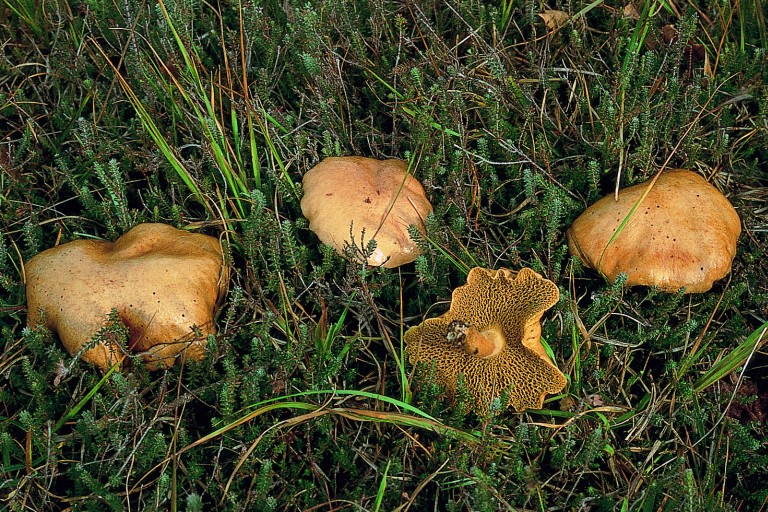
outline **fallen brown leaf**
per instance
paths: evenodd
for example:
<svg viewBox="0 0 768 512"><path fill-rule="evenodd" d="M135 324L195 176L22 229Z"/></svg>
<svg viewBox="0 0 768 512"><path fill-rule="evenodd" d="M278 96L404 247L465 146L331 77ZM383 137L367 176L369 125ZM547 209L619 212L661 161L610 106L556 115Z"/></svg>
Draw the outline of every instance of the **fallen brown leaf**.
<svg viewBox="0 0 768 512"><path fill-rule="evenodd" d="M542 18L548 30L554 31L564 26L570 18L569 14L565 12L557 10L543 10L538 13L538 16Z"/></svg>
<svg viewBox="0 0 768 512"><path fill-rule="evenodd" d="M630 19L639 20L640 18L640 14L636 7L634 3L628 3L623 10L623 16Z"/></svg>

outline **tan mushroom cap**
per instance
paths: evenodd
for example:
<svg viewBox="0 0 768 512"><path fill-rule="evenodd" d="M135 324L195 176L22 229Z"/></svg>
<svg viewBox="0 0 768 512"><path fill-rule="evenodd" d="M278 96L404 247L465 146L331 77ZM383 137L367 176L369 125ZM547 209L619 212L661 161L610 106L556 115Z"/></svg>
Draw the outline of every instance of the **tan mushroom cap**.
<svg viewBox="0 0 768 512"><path fill-rule="evenodd" d="M556 285L527 267L517 272L506 269L497 270L474 268L468 273L467 284L454 289L449 310L440 317L427 319L419 325L408 329L404 336L409 360L414 365L420 362L435 364L435 380L449 390L455 391L459 375L463 374L466 387L475 399L475 410L481 413L487 411L492 400L507 391L508 403L501 406L512 406L518 412L533 408L542 408L545 395L560 392L566 384L565 377L550 359L541 343L541 318L545 311L558 302L559 292Z"/></svg>
<svg viewBox="0 0 768 512"><path fill-rule="evenodd" d="M423 234L425 230L424 219L433 210L421 184L409 174L406 162L397 159L381 160L352 156L326 158L306 173L303 179L304 196L301 201L302 214L310 221L310 228L322 242L333 246L339 254L345 254L345 249L354 244L354 252L362 257L370 239L376 239L376 250L367 257L367 264L392 268L414 261L421 252L408 233L409 225L415 225Z"/></svg>
<svg viewBox="0 0 768 512"><path fill-rule="evenodd" d="M663 172L615 240L610 241L615 232L647 189L649 181L620 190L618 201L611 195L600 199L579 216L567 232L570 252L588 266L597 270L613 282L620 272L627 273L627 286L646 285L673 292L684 286L686 294L708 291L714 282L724 277L730 270L741 228L739 216L726 197L697 173L682 168Z"/></svg>
<svg viewBox="0 0 768 512"><path fill-rule="evenodd" d="M178 356L198 361L203 358L207 335L215 332L213 317L217 302L225 293L228 275L219 240L210 236L186 232L164 224L146 223L135 227L114 242L86 240L79 240L48 249L30 259L26 266L26 288L28 308L28 325L33 328L41 323L57 334L70 354L76 355L105 325L113 307L130 332L129 349L135 353L142 353L142 359L150 370L172 366ZM85 351L82 358L106 370L123 358L122 349L115 344L104 341Z"/></svg>

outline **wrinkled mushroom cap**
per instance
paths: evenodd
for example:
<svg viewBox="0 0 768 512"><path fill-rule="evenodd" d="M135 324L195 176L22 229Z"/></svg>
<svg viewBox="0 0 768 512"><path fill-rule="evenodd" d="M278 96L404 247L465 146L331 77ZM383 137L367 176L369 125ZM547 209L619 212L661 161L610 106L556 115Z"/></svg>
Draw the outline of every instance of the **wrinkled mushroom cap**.
<svg viewBox="0 0 768 512"><path fill-rule="evenodd" d="M649 182L629 187L620 191L618 201L612 195L602 198L582 213L568 230L567 235L570 252L588 266L597 270L613 282L620 273L627 273L627 286L642 285L655 286L665 291L675 292L683 286L687 294L708 291L715 281L727 275L736 252L736 245L741 229L739 216L726 197L699 175L689 170L676 169L663 172L615 240L610 241L615 232L647 189Z"/></svg>
<svg viewBox="0 0 768 512"><path fill-rule="evenodd" d="M219 241L211 236L186 232L164 224L148 223L138 225L114 242L86 240L79 240L48 249L30 259L26 266L26 288L28 308L28 326L34 327L42 323L59 337L70 354L76 355L106 324L113 307L130 332L129 350L141 354L146 366L152 370L173 365L179 355L194 360L202 360L207 335L215 332L213 317L217 302L225 292L228 274ZM82 358L106 370L123 358L122 349L115 344L104 341L85 351Z"/></svg>
<svg viewBox="0 0 768 512"><path fill-rule="evenodd" d="M497 270L473 268L468 275L467 284L454 289L449 310L440 317L431 318L408 330L404 336L410 362L415 365L420 362L435 365L435 380L453 392L462 373L467 389L474 399L476 412L486 412L492 400L507 390L509 405L519 412L532 408L541 408L546 395L562 391L567 380L549 358L541 342L540 320L544 312L558 302L559 294L557 286L530 269L525 268L516 273L506 269ZM479 332L495 332L503 344L489 356L481 357L456 344L452 338L457 324L470 326Z"/></svg>
<svg viewBox="0 0 768 512"><path fill-rule="evenodd" d="M422 253L410 237L408 230L410 225L415 225L423 234L425 230L424 219L433 210L421 184L409 174L406 162L397 159L383 160L360 157L330 157L323 160L304 175L303 182L304 194L301 201L302 214L310 221L310 228L322 242L333 246L339 254L343 255L350 245L354 245L354 253L362 256L369 241L375 238L376 250L367 257L367 264L392 268L411 262Z"/></svg>

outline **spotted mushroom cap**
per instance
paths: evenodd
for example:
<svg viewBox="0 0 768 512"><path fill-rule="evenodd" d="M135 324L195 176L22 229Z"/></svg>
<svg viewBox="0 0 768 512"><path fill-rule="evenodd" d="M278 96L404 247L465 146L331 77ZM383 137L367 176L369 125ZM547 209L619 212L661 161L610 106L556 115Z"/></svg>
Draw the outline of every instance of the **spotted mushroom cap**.
<svg viewBox="0 0 768 512"><path fill-rule="evenodd" d="M697 173L682 168L663 172L615 239L610 241L614 234L648 188L648 182L622 189L616 201L613 195L602 198L582 213L568 230L567 235L570 252L577 257L587 266L595 269L612 281L621 273L627 273L627 286L644 285L657 287L665 291L674 292L684 286L686 293L704 292L710 289L715 281L724 277L730 270L741 228L739 216L726 197Z"/></svg>
<svg viewBox="0 0 768 512"><path fill-rule="evenodd" d="M408 231L409 225L415 225L421 232L425 232L424 219L433 210L421 184L409 173L407 163L398 159L380 160L355 156L326 158L306 173L303 178L304 195L301 200L302 213L310 222L310 228L322 242L333 246L340 255L353 245L355 254L362 255L370 239L376 239L376 249L367 258L367 264L392 268L414 261L421 253Z"/></svg>
<svg viewBox="0 0 768 512"><path fill-rule="evenodd" d="M70 354L75 355L106 325L110 312L115 309L130 333L129 350L140 355L150 371L171 365L181 356L195 360L202 359L207 335L215 332L213 317L217 303L226 291L228 273L218 239L206 235L186 232L164 224L147 223L138 225L114 242L87 240L79 240L48 249L30 259L25 266L29 327L43 324L59 337ZM84 351L82 358L106 370L123 358L122 348L106 340Z"/></svg>
<svg viewBox="0 0 768 512"><path fill-rule="evenodd" d="M404 336L409 360L413 365L422 362L435 364L435 380L449 390L455 390L460 374L463 374L466 387L475 399L475 411L486 412L491 401L507 390L509 401L502 406L511 406L518 412L542 407L545 395L559 392L565 387L566 379L550 359L540 341L541 331L540 319L545 311L558 302L559 292L555 284L528 268L515 272L505 269L494 270L474 267L467 276L467 284L454 289L449 310L440 317L431 318L409 329ZM469 353L451 341L452 328L457 322L471 326L480 331L487 329L497 329L506 341L498 354L483 358Z"/></svg>

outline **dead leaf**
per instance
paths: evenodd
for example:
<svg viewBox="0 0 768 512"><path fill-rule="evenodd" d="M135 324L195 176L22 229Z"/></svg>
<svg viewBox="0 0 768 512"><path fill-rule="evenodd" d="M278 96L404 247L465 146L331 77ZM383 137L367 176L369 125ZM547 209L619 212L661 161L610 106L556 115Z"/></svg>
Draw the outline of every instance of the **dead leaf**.
<svg viewBox="0 0 768 512"><path fill-rule="evenodd" d="M585 397L585 401L592 407L600 407L605 405L605 402L603 398L600 394L594 393L595 394L590 394Z"/></svg>
<svg viewBox="0 0 768 512"><path fill-rule="evenodd" d="M59 359L55 365L55 375L53 383L54 387L56 387L60 384L62 379L68 375L69 371L63 360Z"/></svg>
<svg viewBox="0 0 768 512"><path fill-rule="evenodd" d="M710 60L707 53L705 51L704 58L704 62L703 71L706 76L711 79L714 80L715 76L714 70L712 69Z"/></svg>
<svg viewBox="0 0 768 512"><path fill-rule="evenodd" d="M543 10L538 13L538 16L542 18L548 30L554 31L566 25L566 24L570 19L570 15L565 12L557 10Z"/></svg>
<svg viewBox="0 0 768 512"><path fill-rule="evenodd" d="M676 27L672 24L667 24L662 27L661 31L662 39L666 45L670 45L676 42L678 38Z"/></svg>
<svg viewBox="0 0 768 512"><path fill-rule="evenodd" d="M560 400L559 405L561 411L575 411L577 407L577 402L572 396L567 395Z"/></svg>
<svg viewBox="0 0 768 512"><path fill-rule="evenodd" d="M628 18L635 20L640 20L640 14L636 7L634 3L630 3L624 6L623 13L623 17Z"/></svg>

